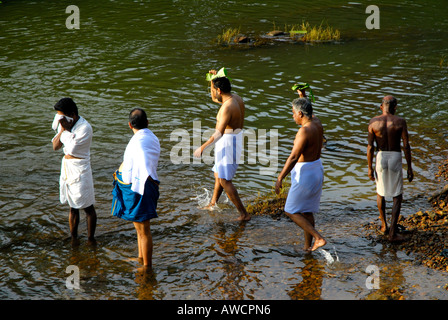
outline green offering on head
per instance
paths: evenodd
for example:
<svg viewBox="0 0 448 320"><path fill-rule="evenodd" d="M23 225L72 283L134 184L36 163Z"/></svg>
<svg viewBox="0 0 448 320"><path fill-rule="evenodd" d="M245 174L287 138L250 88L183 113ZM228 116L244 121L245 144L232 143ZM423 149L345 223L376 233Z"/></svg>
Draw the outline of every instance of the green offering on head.
<svg viewBox="0 0 448 320"><path fill-rule="evenodd" d="M207 81L211 81L216 78L223 77L227 77L230 81L231 79L227 74L227 70L223 67L216 73L218 74L207 73L206 75L206 79Z"/></svg>
<svg viewBox="0 0 448 320"><path fill-rule="evenodd" d="M300 90L303 91L307 89L308 89L310 90L310 94L312 98L313 102L315 102L315 99L311 88L309 84L307 83L296 83L291 89L294 91Z"/></svg>

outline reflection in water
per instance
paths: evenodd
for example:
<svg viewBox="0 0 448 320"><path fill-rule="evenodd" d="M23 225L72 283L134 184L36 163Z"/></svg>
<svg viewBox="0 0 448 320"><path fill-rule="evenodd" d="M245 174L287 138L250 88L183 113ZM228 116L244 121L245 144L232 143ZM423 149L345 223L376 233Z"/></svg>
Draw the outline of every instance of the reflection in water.
<svg viewBox="0 0 448 320"><path fill-rule="evenodd" d="M136 295L139 300L150 300L163 299L163 294L158 292L158 285L157 278L155 273L152 269L151 271L137 271L135 274L135 283L138 284L136 291Z"/></svg>
<svg viewBox="0 0 448 320"><path fill-rule="evenodd" d="M325 269L319 260L315 259L312 254L308 254L304 257L303 262L306 265L297 274L303 279L298 284L294 285L288 294L292 300L317 300L321 299L323 277L325 273Z"/></svg>
<svg viewBox="0 0 448 320"><path fill-rule="evenodd" d="M215 247L215 252L222 258L221 261L222 265L221 268L224 273L224 277L217 283L217 288L221 291L223 296L225 299L238 300L244 299L248 293L244 290L244 286L241 282L246 281L250 281L248 273L246 271L244 262L239 257L239 247L238 243L246 227L246 222L242 222L233 227L233 231L229 230L229 225L224 223L218 223L216 235L216 243L219 247ZM227 235L229 231L232 233Z"/></svg>

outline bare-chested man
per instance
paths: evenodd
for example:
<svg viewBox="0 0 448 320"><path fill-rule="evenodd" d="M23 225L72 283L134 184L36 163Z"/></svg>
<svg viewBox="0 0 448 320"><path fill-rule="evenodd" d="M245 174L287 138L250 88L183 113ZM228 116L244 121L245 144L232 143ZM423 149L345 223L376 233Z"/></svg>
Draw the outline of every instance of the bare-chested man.
<svg viewBox="0 0 448 320"><path fill-rule="evenodd" d="M211 80L211 97L213 101L222 104L217 115L216 129L212 137L194 152L194 157L200 157L206 147L215 144L215 164L213 168L215 179L215 184L212 198L207 208L209 209L213 208L224 190L237 209L240 215L237 220L242 221L249 221L251 218L241 201L237 191L232 182L241 155L243 143L243 130L245 110L245 106L243 100L237 95L231 93L231 85L229 79L225 77L219 77ZM217 74L216 70L211 70L210 73Z"/></svg>
<svg viewBox="0 0 448 320"><path fill-rule="evenodd" d="M377 203L382 225L380 230L386 235L387 233L390 241L398 241L403 240L403 237L397 234L397 224L401 209L403 186L402 161L401 148L400 144L402 139L405 158L407 163L407 178L410 183L413 179L413 173L411 161L411 150L408 137L407 125L405 120L395 115L397 104L397 100L392 96L387 96L383 98L381 106L382 114L371 119L368 128L368 145L367 149L368 171L368 175L372 182L376 180L377 192ZM388 229L385 214L385 197L393 197L393 208L392 208L390 228ZM375 144L377 152L375 170L373 167L373 163Z"/></svg>
<svg viewBox="0 0 448 320"><path fill-rule="evenodd" d="M293 101L292 106L293 118L297 124L301 126L296 135L293 148L282 170L277 179L275 190L277 195L282 187L282 181L291 171L291 186L287 198L285 206L285 213L289 217L300 227L304 230L305 236L305 242L304 249L307 251L313 251L325 245L326 241L314 227L315 223L313 214L319 211L324 175L323 165L320 157L323 144L323 128L319 119L313 116L313 111L311 103L308 99L302 98L298 98ZM312 242L314 238L314 245Z"/></svg>

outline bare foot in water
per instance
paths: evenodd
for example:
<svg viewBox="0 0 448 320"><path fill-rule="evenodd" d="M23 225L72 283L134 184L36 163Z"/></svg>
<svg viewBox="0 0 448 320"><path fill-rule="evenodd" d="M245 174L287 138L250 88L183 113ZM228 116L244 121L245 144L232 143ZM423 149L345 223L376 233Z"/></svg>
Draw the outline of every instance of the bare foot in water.
<svg viewBox="0 0 448 320"><path fill-rule="evenodd" d="M216 205L217 204L213 204L211 203L206 206L201 209L206 210L213 211Z"/></svg>
<svg viewBox="0 0 448 320"><path fill-rule="evenodd" d="M312 246L311 251L314 251L319 248L323 246L327 243L325 239L321 238L322 239L315 240L313 247Z"/></svg>
<svg viewBox="0 0 448 320"><path fill-rule="evenodd" d="M243 222L244 221L250 221L251 219L251 218L250 214L247 213L243 215L239 215L241 216L237 219L235 220Z"/></svg>
<svg viewBox="0 0 448 320"><path fill-rule="evenodd" d="M396 234L393 236L389 235L389 241L392 242L396 243L397 242L401 242L406 240L406 237L403 236L398 234Z"/></svg>

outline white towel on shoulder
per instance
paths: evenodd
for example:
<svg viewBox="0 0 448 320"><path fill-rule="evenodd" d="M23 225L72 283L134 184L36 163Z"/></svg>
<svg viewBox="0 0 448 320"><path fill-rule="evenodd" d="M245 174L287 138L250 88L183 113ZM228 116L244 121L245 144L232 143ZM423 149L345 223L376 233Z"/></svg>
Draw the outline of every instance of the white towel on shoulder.
<svg viewBox="0 0 448 320"><path fill-rule="evenodd" d="M128 143L124 155L123 163L121 169L123 182L132 184L131 190L140 194L143 195L146 181L149 175L153 180L158 180L157 167L160 154L160 144L158 139L152 131L146 128L137 131Z"/></svg>

